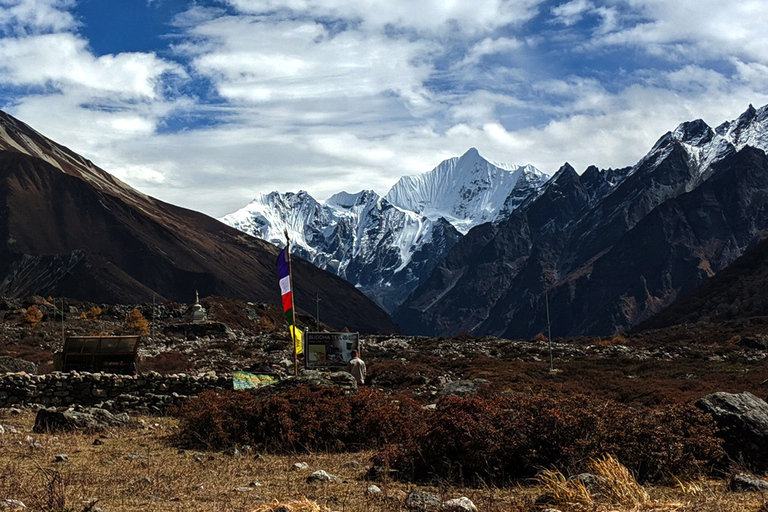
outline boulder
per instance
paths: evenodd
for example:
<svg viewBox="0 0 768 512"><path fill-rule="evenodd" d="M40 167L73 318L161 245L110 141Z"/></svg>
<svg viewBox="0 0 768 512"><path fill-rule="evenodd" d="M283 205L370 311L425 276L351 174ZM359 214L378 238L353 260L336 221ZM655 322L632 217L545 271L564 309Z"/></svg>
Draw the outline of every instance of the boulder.
<svg viewBox="0 0 768 512"><path fill-rule="evenodd" d="M467 380L447 381L444 385L438 392L439 395L473 396L476 395L480 386L489 384L489 381L485 379L476 379L472 380Z"/></svg>
<svg viewBox="0 0 768 512"><path fill-rule="evenodd" d="M33 363L25 360L6 356L0 356L0 373L8 373L25 372L30 374L34 374L38 367Z"/></svg>
<svg viewBox="0 0 768 512"><path fill-rule="evenodd" d="M748 392L737 394L718 392L703 397L696 402L696 406L713 416L717 425L722 429L721 434L724 440L723 447L730 458L735 461L742 462L750 469L757 472L762 472L768 469L768 403Z"/></svg>
<svg viewBox="0 0 768 512"><path fill-rule="evenodd" d="M49 408L39 409L32 432L38 433L81 430L100 431L114 427L126 427L134 425L126 413L115 415L105 410L97 408L85 408L81 410Z"/></svg>
<svg viewBox="0 0 768 512"><path fill-rule="evenodd" d="M436 496L430 493L417 491L415 491L408 494L405 503L407 509L417 511L435 511L441 508L442 504L441 500Z"/></svg>
<svg viewBox="0 0 768 512"><path fill-rule="evenodd" d="M320 483L339 482L342 480L340 478L334 475L330 474L323 470L317 470L308 476L306 480L307 484L316 483Z"/></svg>
<svg viewBox="0 0 768 512"><path fill-rule="evenodd" d="M734 492L757 491L763 492L768 491L768 481L763 480L751 475L741 473L733 475L729 483L729 489Z"/></svg>
<svg viewBox="0 0 768 512"><path fill-rule="evenodd" d="M443 503L442 508L443 512L477 512L477 508L473 502L469 498L465 497L459 497L461 498L450 499Z"/></svg>

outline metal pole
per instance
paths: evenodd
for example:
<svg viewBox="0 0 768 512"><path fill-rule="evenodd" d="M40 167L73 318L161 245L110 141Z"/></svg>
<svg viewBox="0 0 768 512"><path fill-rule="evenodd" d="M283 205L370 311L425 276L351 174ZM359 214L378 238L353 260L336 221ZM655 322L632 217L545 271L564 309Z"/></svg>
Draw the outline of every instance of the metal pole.
<svg viewBox="0 0 768 512"><path fill-rule="evenodd" d="M61 325L62 333L62 347L63 345L65 336L64 315L64 309L65 305L64 303L64 299L62 296L61 316L62 321Z"/></svg>
<svg viewBox="0 0 768 512"><path fill-rule="evenodd" d="M291 258L290 255L290 241L287 229L285 229L284 232L286 239L286 254L289 271L289 278L291 293L292 321L292 325L289 327L292 343L292 349L294 357L294 375L298 377L298 355L296 349L295 328L296 330L295 309L295 305L294 301L295 291L293 287Z"/></svg>
<svg viewBox="0 0 768 512"><path fill-rule="evenodd" d="M153 347L155 344L155 309L156 295L153 291L152 313L151 334L151 340Z"/></svg>
<svg viewBox="0 0 768 512"><path fill-rule="evenodd" d="M316 331L320 332L319 331L319 304L320 302L319 293L317 293L316 298Z"/></svg>
<svg viewBox="0 0 768 512"><path fill-rule="evenodd" d="M554 370L551 332L550 315L548 301L548 294L549 290L548 286L545 290L545 297L546 311L548 334L548 341L550 360L550 371Z"/></svg>

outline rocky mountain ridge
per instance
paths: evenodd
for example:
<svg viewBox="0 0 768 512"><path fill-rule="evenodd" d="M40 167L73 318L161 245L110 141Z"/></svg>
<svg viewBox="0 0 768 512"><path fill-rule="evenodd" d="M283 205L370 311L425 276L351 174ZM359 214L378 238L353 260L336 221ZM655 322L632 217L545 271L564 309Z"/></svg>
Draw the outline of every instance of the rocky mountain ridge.
<svg viewBox="0 0 768 512"><path fill-rule="evenodd" d="M757 110L751 106L740 117L713 130L702 121L687 122L661 137L648 154L630 169L600 171L591 167L580 176L567 163L543 188L539 194L525 202L504 221L475 228L464 237L396 313L395 318L406 332L445 335L465 331L480 335L487 334L524 338L546 330L547 301L554 335L607 334L633 326L671 303L681 294L692 289L729 264L764 235L768 172L764 152L768 147L768 106Z"/></svg>
<svg viewBox="0 0 768 512"><path fill-rule="evenodd" d="M472 147L463 156L446 160L432 170L421 175L402 177L383 198L369 189L353 194L341 191L325 201L318 201L304 191L283 193L275 192L257 197L244 208L222 218L222 222L277 245L285 245L284 231L288 231L295 253L320 267L344 278L391 312L411 293L470 227L507 216L527 198L536 194L545 181L545 175L531 166L519 166L489 163Z"/></svg>

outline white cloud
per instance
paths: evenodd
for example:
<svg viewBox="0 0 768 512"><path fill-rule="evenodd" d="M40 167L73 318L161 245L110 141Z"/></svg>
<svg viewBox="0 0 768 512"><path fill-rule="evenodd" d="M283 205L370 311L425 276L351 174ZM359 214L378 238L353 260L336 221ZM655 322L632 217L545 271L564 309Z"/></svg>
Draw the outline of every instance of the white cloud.
<svg viewBox="0 0 768 512"><path fill-rule="evenodd" d="M18 35L23 35L29 33L38 33L69 30L76 27L77 23L73 15L67 10L74 5L74 0L0 0L0 33L7 32Z"/></svg>
<svg viewBox="0 0 768 512"><path fill-rule="evenodd" d="M737 2L723 2L719 0L612 0L624 13L624 26L607 34L598 41L602 44L622 45L645 48L657 55L666 55L677 58L684 57L700 59L736 56L764 63L768 62L768 33L765 29L768 24L768 8L763 0L741 0Z"/></svg>
<svg viewBox="0 0 768 512"><path fill-rule="evenodd" d="M159 80L163 74L169 72L180 72L178 66L162 61L152 54L142 53L126 53L94 57L87 48L87 42L73 34L65 32L24 37L0 39L0 69L4 75L4 82L15 85L38 86L51 86L57 89L70 87L87 88L95 94L112 93L128 98L157 98Z"/></svg>
<svg viewBox="0 0 768 512"><path fill-rule="evenodd" d="M579 22L586 13L594 9L594 4L587 0L572 0L572 1L555 6L551 10L557 21L567 26L571 26Z"/></svg>
<svg viewBox="0 0 768 512"><path fill-rule="evenodd" d="M325 18L358 21L366 28L376 31L388 26L432 33L474 34L488 32L507 25L519 25L530 19L535 15L542 0L477 0L470 2L458 0L390 0L384 5L380 0L229 0L230 4L244 13L261 14L282 10L315 18Z"/></svg>

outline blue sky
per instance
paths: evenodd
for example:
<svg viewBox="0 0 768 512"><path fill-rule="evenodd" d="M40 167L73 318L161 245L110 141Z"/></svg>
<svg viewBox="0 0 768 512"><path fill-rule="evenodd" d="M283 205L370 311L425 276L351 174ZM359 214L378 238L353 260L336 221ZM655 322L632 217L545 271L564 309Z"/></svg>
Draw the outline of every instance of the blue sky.
<svg viewBox="0 0 768 512"><path fill-rule="evenodd" d="M701 118L713 126L737 116L751 103L762 107L768 100L768 0L730 2L707 0L582 0L560 1L522 0L196 0L0 0L0 108L85 156L139 190L172 203L220 216L242 207L259 192L307 190L321 200L338 191L371 188L383 194L402 175L428 171L444 159L461 154L473 146L492 161L533 165L552 175L567 160L580 172L588 166L617 167L635 164L661 135L683 121Z"/></svg>

